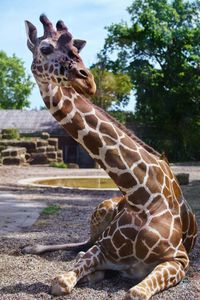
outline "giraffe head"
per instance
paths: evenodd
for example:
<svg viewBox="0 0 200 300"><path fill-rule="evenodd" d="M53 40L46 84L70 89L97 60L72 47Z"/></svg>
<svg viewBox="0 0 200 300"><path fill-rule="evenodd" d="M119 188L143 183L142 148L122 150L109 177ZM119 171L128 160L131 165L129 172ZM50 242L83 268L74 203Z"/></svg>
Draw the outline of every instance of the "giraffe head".
<svg viewBox="0 0 200 300"><path fill-rule="evenodd" d="M79 93L92 95L96 92L96 87L93 76L85 66L79 54L83 47L85 46L86 42L82 40L74 39L63 22L64 21L58 21L56 25L56 31L52 24L45 15L41 15L40 20L44 28L44 33L42 37L37 38L37 30L35 26L28 21L25 21L27 36L27 43L28 47L33 54L33 60L31 68L34 75L37 81L48 82L50 82L56 85L61 85L67 87L71 86Z"/></svg>

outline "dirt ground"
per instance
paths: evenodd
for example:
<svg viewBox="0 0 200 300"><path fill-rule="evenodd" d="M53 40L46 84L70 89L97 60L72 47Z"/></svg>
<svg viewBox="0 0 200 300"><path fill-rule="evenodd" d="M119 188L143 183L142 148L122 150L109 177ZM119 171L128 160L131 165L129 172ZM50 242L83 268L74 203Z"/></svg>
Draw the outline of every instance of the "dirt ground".
<svg viewBox="0 0 200 300"><path fill-rule="evenodd" d="M88 171L59 170L47 167L10 167L0 166L0 193L9 193L19 195L26 205L29 200L36 201L41 201L50 204L58 204L61 208L59 212L55 215L47 216L41 215L37 221L31 228L27 228L20 232L14 232L1 234L0 239L0 300L26 300L39 299L43 300L52 299L95 300L122 299L127 291L133 284L130 280L123 279L117 274L93 286L76 286L71 295L53 298L49 293L49 288L51 280L55 275L69 269L74 262L75 254L71 251L59 251L38 256L34 255L22 255L19 248L27 244L42 243L52 243L73 242L82 241L88 238L89 226L89 219L92 211L99 202L116 194L116 192L96 191L87 191L68 190L60 188L38 188L17 186L18 179L33 177L54 176L81 174ZM200 299L200 241L198 240L194 249L190 256L190 268L184 280L176 286L151 298L154 300L186 300ZM193 208L197 216L198 224L200 224L200 166L174 166L175 172L190 172L191 181L189 185L182 187L185 197ZM98 171L94 170L93 175Z"/></svg>

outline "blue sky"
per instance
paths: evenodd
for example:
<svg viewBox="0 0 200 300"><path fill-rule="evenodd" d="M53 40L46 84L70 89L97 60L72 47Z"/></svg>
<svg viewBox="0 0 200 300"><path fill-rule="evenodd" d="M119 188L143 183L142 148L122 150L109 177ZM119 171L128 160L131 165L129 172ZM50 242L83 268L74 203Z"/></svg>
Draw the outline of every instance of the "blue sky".
<svg viewBox="0 0 200 300"><path fill-rule="evenodd" d="M74 37L84 39L88 42L82 53L82 57L86 66L90 66L96 59L97 52L102 48L106 34L105 26L119 22L122 20L129 21L129 15L126 9L132 2L132 0L55 0L0 0L0 50L4 50L8 55L12 55L14 53L23 60L28 73L31 74L30 67L32 59L32 56L26 45L26 38L24 22L26 19L32 22L38 29L38 35L42 35L42 25L39 21L39 15L44 12L54 24L60 19L63 19ZM38 108L43 105L42 100L36 85L30 97L31 103L31 108ZM132 99L128 107L129 110L133 110L134 104L134 99Z"/></svg>

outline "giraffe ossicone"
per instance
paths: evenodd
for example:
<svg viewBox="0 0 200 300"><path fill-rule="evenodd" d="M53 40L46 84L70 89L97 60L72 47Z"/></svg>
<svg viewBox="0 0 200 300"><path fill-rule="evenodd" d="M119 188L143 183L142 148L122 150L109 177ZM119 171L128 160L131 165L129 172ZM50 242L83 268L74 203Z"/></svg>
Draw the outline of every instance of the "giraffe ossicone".
<svg viewBox="0 0 200 300"><path fill-rule="evenodd" d="M124 276L140 279L140 282L128 291L124 299L150 299L152 295L177 284L184 277L189 265L188 253L193 248L197 234L197 227L194 214L184 198L179 185L167 162L160 154L140 140L101 109L91 103L87 96L94 94L96 89L93 77L89 70L85 67L79 53L85 45L85 41L74 39L63 22L58 20L56 30L46 16L42 15L40 19L44 27L44 35L38 38L35 26L26 20L27 44L33 55L32 71L38 84L44 102L52 114L64 128L101 166L115 182L122 193L121 197L105 200L97 206L91 217L91 235L88 241L76 244L54 245L45 246L41 245L25 247L23 253L39 253L61 249L84 249L71 270L56 277L53 282L52 289L52 294L59 295L70 293L78 281L93 278L103 278L105 271L111 269L117 270Z"/></svg>

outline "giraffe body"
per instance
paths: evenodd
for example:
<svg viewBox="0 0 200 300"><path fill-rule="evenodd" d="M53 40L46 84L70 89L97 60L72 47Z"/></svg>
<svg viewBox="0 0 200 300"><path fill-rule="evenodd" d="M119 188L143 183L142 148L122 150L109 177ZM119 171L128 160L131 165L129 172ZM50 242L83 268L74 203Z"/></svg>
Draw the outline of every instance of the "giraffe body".
<svg viewBox="0 0 200 300"><path fill-rule="evenodd" d="M46 105L52 114L65 129L106 171L115 182L122 193L121 197L106 200L97 206L91 217L91 236L88 242L80 245L91 246L87 251L80 254L72 270L55 278L52 287L52 294L59 295L70 293L79 280L103 279L105 270L117 270L124 276L140 280L138 284L129 290L124 299L148 299L156 293L176 284L184 277L189 265L188 253L193 246L196 238L197 228L194 214L185 200L179 185L168 164L161 156L116 122L100 109L95 106L84 95L95 93L95 86L92 76L85 67L78 53L83 45L82 41L73 39L64 24L60 20L57 24L57 32L53 29L52 25L46 17L42 15L41 20L44 26L44 37L36 39L36 28L28 22L28 45L33 54L32 70L40 89L41 94ZM41 246L37 252L31 247L25 248L24 252L35 253L56 249L56 247ZM70 249L70 245L62 245L62 249Z"/></svg>

